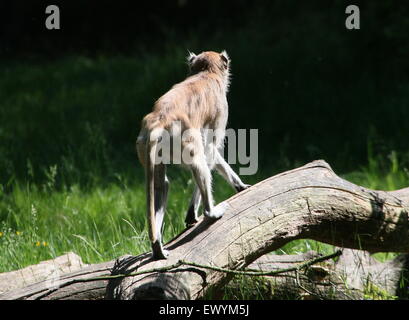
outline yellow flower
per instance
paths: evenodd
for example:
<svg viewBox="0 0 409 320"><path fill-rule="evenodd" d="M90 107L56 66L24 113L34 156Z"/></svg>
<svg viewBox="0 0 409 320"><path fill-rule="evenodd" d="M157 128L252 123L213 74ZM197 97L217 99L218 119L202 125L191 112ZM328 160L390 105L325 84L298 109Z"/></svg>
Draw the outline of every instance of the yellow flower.
<svg viewBox="0 0 409 320"><path fill-rule="evenodd" d="M0 232L0 237L4 236L3 235L3 232Z"/></svg>
<svg viewBox="0 0 409 320"><path fill-rule="evenodd" d="M43 241L42 244L43 246L47 246L49 244L45 241Z"/></svg>
<svg viewBox="0 0 409 320"><path fill-rule="evenodd" d="M16 235L18 236L22 234L21 233L20 231L16 231Z"/></svg>
<svg viewBox="0 0 409 320"><path fill-rule="evenodd" d="M34 244L38 247L41 245L40 241L38 241Z"/></svg>

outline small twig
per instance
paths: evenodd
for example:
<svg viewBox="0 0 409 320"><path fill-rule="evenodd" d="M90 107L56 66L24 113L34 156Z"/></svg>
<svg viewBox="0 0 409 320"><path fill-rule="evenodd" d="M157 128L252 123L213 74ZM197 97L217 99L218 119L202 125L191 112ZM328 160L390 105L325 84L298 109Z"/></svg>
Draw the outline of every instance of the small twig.
<svg viewBox="0 0 409 320"><path fill-rule="evenodd" d="M56 288L47 290L40 298L46 296L59 289L73 284L96 281L101 281L136 276L151 273L158 273L170 271L184 265L227 273L231 274L253 276L274 276L294 271L298 271L304 268L306 268L312 265L341 255L342 251L339 250L331 254L308 260L293 267L270 271L257 271L235 270L206 265L199 264L182 260L170 265L159 268L154 268L127 274L121 274L80 279L74 279L66 282L60 285Z"/></svg>
<svg viewBox="0 0 409 320"><path fill-rule="evenodd" d="M308 260L297 265L293 267L287 268L271 271L259 271L235 270L229 269L206 265L198 264L197 263L180 260L174 264L159 268L155 268L137 272L126 274L119 274L115 275L105 276L83 279L76 279L72 280L73 283L94 281L116 279L116 278L129 277L136 276L149 273L160 272L164 272L172 270L184 265L207 269L226 273L242 275L257 276L272 276L284 273L300 270L308 267L314 264L342 255L342 250L338 250L331 254L323 256Z"/></svg>
<svg viewBox="0 0 409 320"><path fill-rule="evenodd" d="M296 275L296 283L298 287L307 293L311 296L317 296L317 294L315 294L306 288L302 285L301 284L299 276L299 272L300 270L298 269L295 271Z"/></svg>
<svg viewBox="0 0 409 320"><path fill-rule="evenodd" d="M240 275L257 276L274 276L283 273L291 272L300 270L308 267L314 264L336 257L342 254L342 250L338 250L330 255L323 256L308 260L293 267L286 268L272 271L256 271L238 270L234 270L217 267L213 266L203 265L195 263L182 260L178 261L183 265L187 265L200 268L208 269L221 272Z"/></svg>
<svg viewBox="0 0 409 320"><path fill-rule="evenodd" d="M158 268L154 268L136 272L127 274L119 274L107 276L103 276L91 278L79 279L73 279L70 284L74 283L87 282L95 281L108 280L127 277L131 277L145 274L159 272L159 273L169 271L177 268L184 264L179 260L179 261L171 265L166 266Z"/></svg>

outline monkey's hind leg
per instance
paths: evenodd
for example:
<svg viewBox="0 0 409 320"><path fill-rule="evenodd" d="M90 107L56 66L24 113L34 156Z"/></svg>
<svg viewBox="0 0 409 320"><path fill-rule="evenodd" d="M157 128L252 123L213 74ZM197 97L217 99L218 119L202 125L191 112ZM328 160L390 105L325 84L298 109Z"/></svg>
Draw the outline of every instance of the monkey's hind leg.
<svg viewBox="0 0 409 320"><path fill-rule="evenodd" d="M182 160L184 164L189 166L191 170L197 186L200 191L204 212L204 215L209 218L217 219L221 217L221 215L213 212L214 203L212 195L212 191L211 187L212 181L211 171L206 160L205 150L200 130L194 129L189 129L188 133L184 132L184 140L182 140L183 148Z"/></svg>
<svg viewBox="0 0 409 320"><path fill-rule="evenodd" d="M197 185L196 185L194 190L193 193L192 198L190 202L185 221L186 227L190 227L197 223L198 222L197 217L198 219L198 211L200 206L201 200L201 196L200 191Z"/></svg>
<svg viewBox="0 0 409 320"><path fill-rule="evenodd" d="M207 164L204 157L198 157L197 161L193 163L191 168L198 187L200 191L204 210L203 213L207 218L216 219L220 218L224 212L214 210L214 202L212 194L211 185L212 181L210 169Z"/></svg>
<svg viewBox="0 0 409 320"><path fill-rule="evenodd" d="M153 258L158 259L166 259L169 254L169 252L163 248L162 236L163 234L163 221L165 213L167 201L169 185L168 179L166 175L166 167L163 163L155 166L154 174L155 184L154 192L155 194L155 209L156 241L152 243Z"/></svg>

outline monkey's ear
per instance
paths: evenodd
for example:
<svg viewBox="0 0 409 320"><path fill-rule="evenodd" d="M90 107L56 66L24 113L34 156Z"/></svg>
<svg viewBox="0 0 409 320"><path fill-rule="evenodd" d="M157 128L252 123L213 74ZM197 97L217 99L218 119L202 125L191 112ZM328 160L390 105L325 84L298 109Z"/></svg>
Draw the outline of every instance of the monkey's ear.
<svg viewBox="0 0 409 320"><path fill-rule="evenodd" d="M230 60L230 59L226 51L224 49L220 54L222 58L225 62L229 62Z"/></svg>
<svg viewBox="0 0 409 320"><path fill-rule="evenodd" d="M188 51L188 53L187 60L188 64L192 64L193 60L197 57L195 53Z"/></svg>
<svg viewBox="0 0 409 320"><path fill-rule="evenodd" d="M230 59L226 51L224 49L220 54L220 56L222 59L224 63L225 68L227 68L228 65L230 61Z"/></svg>

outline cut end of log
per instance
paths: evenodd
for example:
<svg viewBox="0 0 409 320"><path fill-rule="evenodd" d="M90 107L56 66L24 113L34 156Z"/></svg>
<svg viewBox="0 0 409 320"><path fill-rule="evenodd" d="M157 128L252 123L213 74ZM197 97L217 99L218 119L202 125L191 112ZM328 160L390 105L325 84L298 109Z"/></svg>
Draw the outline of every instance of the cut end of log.
<svg viewBox="0 0 409 320"><path fill-rule="evenodd" d="M42 281L49 281L50 285L63 274L79 270L86 266L82 261L81 257L72 252L68 252L68 253L51 260L43 261L36 265L30 266L20 270L3 273L0 274L0 294L36 283Z"/></svg>

